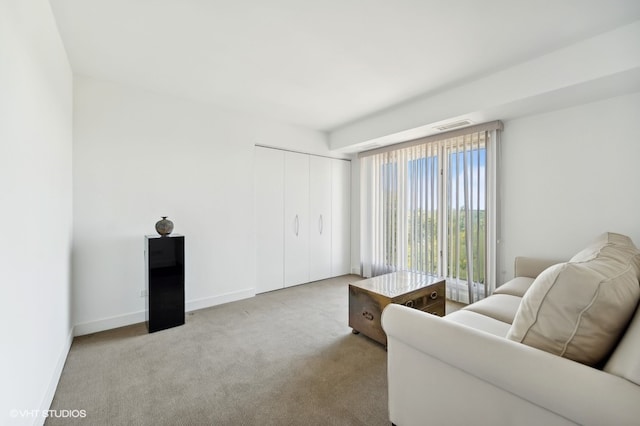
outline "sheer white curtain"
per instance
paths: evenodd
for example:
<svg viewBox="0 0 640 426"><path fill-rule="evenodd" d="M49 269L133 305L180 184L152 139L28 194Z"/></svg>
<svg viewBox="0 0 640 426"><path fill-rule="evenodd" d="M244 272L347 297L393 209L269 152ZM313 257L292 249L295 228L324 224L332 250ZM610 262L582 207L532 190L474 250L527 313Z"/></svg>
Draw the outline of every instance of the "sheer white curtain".
<svg viewBox="0 0 640 426"><path fill-rule="evenodd" d="M361 204L362 208L361 226L361 246L363 275L368 277L399 270L410 270L428 273L438 273L437 235L439 186L438 144L423 144L404 149L386 152L364 158L361 164Z"/></svg>
<svg viewBox="0 0 640 426"><path fill-rule="evenodd" d="M497 177L498 139L501 122L494 122L485 125L415 141L361 154L361 239L362 275L369 277L393 271L404 270L433 274L446 277L448 298L470 303L491 294L495 287L497 222Z"/></svg>

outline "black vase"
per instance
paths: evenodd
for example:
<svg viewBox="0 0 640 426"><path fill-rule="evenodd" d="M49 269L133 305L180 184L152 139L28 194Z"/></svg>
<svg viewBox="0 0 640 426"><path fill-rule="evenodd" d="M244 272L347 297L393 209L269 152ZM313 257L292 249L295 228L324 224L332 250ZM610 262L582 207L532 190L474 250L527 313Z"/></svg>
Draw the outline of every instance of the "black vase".
<svg viewBox="0 0 640 426"><path fill-rule="evenodd" d="M155 227L156 231L162 236L170 235L169 234L173 231L174 225L172 221L168 220L166 216L163 216L161 221L156 222Z"/></svg>

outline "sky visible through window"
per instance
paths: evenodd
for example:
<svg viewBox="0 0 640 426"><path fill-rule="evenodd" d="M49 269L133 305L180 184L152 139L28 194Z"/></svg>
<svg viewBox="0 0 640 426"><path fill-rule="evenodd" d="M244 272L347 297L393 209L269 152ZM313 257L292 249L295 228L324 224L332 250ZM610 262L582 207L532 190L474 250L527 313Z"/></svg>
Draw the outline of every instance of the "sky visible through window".
<svg viewBox="0 0 640 426"><path fill-rule="evenodd" d="M464 178L465 156L468 173L467 177L469 196L472 209L485 210L486 206L486 149L483 147L478 149L470 150L466 152L451 152L448 157L448 173L453 184L449 188L449 205L461 207L465 206ZM407 207L427 209L427 205L432 209L436 209L438 201L437 190L438 180L440 176L437 156L430 156L408 161L407 167L407 192L411 194L415 192L423 194L419 198L420 202L416 204L413 200L407 198ZM397 168L395 164L391 163L388 172L396 173ZM432 187L435 192L431 198Z"/></svg>

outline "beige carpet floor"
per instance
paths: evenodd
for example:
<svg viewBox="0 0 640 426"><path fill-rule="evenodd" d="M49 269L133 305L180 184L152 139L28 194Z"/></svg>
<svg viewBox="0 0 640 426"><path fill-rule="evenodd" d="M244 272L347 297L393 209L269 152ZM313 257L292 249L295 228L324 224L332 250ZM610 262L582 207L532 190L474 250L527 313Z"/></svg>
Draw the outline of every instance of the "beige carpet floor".
<svg viewBox="0 0 640 426"><path fill-rule="evenodd" d="M93 425L372 425L387 425L386 352L382 346L360 335L352 335L348 323L348 282L360 279L355 276L346 276L259 295L253 298L188 313L185 325L151 334L140 324L77 338L73 342L51 409L86 410L85 419L48 419L47 425L88 424Z"/></svg>
<svg viewBox="0 0 640 426"><path fill-rule="evenodd" d="M365 425L388 425L386 367L386 353L383 346L361 335L353 335L348 325L348 283L361 279L356 276L345 276L258 295L253 298L188 313L183 326L148 334L144 323L76 338L69 353L52 405L51 410L85 410L85 418L48 418L45 425Z"/></svg>

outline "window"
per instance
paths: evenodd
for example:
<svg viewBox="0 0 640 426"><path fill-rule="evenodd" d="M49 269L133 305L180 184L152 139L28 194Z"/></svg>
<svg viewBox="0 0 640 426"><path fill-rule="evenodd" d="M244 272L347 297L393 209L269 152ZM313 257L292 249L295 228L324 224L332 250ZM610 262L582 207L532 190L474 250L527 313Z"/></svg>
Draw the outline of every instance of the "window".
<svg viewBox="0 0 640 426"><path fill-rule="evenodd" d="M439 275L447 278L448 298L469 303L489 295L495 286L496 180L496 150L501 122L494 122L361 154L361 239L362 273L368 277L394 271L405 270Z"/></svg>

